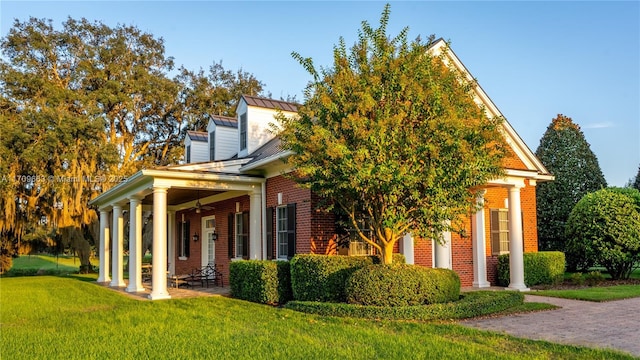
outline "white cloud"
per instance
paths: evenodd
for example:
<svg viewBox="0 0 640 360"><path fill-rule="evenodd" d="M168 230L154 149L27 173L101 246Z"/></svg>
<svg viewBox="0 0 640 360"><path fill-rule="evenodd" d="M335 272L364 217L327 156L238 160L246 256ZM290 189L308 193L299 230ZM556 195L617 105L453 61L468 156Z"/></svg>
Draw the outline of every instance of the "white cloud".
<svg viewBox="0 0 640 360"><path fill-rule="evenodd" d="M612 122L600 122L596 123L592 123L584 125L583 128L588 129L594 129L607 128L614 127L614 123Z"/></svg>

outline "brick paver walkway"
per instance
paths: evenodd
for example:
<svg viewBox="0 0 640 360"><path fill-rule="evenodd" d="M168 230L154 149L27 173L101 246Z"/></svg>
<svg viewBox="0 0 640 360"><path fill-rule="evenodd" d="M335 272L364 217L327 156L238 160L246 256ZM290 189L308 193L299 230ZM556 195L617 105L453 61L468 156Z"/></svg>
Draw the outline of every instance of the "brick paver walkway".
<svg viewBox="0 0 640 360"><path fill-rule="evenodd" d="M538 340L546 340L551 342L602 348L611 348L630 353L635 356L640 357L640 298L635 298L601 303L554 298L531 295L525 295L525 301L549 303L561 307L561 309L539 312L520 314L494 318L474 319L462 321L462 325L481 329L505 332L513 336Z"/></svg>

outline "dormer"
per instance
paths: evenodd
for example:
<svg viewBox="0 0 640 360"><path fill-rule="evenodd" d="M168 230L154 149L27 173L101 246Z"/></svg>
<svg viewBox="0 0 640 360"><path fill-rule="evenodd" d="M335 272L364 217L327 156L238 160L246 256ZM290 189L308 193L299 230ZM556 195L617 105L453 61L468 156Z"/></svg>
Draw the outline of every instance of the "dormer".
<svg viewBox="0 0 640 360"><path fill-rule="evenodd" d="M238 122L236 118L216 115L217 116L211 116L207 126L208 140L209 161L223 160L230 159L238 153Z"/></svg>
<svg viewBox="0 0 640 360"><path fill-rule="evenodd" d="M270 124L275 122L275 116L278 110L282 111L285 116L295 116L297 111L297 105L293 103L247 95L242 95L236 111L238 115L238 157L246 157L251 155L252 153L270 140L274 138L274 134L270 130Z"/></svg>
<svg viewBox="0 0 640 360"><path fill-rule="evenodd" d="M192 131L188 131L185 140L184 145L185 143L184 164L188 163L205 162L209 161L208 150L208 135L206 132Z"/></svg>

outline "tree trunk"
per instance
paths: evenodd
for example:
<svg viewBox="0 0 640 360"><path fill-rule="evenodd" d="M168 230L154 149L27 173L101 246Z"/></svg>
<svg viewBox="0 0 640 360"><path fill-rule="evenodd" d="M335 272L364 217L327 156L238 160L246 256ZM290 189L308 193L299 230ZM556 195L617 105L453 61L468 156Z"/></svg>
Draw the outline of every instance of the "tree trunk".
<svg viewBox="0 0 640 360"><path fill-rule="evenodd" d="M394 242L390 242L385 245L382 246L383 252L382 256L383 264L392 264L393 256L393 254Z"/></svg>

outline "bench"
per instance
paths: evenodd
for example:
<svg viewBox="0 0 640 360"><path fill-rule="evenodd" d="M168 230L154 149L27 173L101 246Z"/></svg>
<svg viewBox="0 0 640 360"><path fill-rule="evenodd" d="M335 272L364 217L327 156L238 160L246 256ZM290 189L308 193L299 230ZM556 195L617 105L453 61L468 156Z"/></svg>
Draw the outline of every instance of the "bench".
<svg viewBox="0 0 640 360"><path fill-rule="evenodd" d="M202 287L207 287L208 289L209 284L213 284L215 286L223 286L222 273L218 270L216 266L208 265L201 268L194 269L185 279L186 283L190 286L194 286L199 285Z"/></svg>

